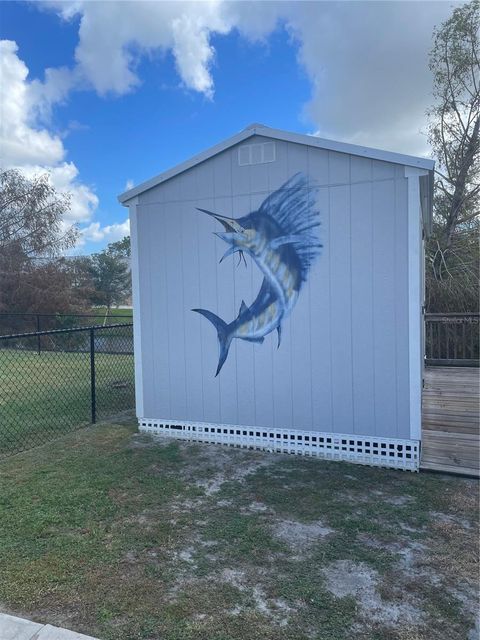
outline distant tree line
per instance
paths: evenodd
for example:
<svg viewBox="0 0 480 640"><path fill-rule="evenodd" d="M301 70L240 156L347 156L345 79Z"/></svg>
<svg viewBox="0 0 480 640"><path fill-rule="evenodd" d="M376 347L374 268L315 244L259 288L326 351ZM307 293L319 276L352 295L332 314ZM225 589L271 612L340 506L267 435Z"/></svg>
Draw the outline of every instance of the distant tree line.
<svg viewBox="0 0 480 640"><path fill-rule="evenodd" d="M64 218L70 207L69 195L60 194L52 187L46 174L30 179L13 169L0 172L0 313L57 313L72 314L89 312L93 305L103 305L109 310L112 306L127 303L131 298L130 253L130 237L110 244L102 251L89 256L67 257L63 254L74 246L79 232L75 225L65 225Z"/></svg>

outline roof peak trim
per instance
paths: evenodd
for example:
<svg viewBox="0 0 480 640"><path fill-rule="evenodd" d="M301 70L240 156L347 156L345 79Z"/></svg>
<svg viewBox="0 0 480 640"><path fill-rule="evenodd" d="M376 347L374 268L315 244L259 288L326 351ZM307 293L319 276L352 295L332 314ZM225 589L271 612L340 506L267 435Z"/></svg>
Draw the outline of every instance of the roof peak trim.
<svg viewBox="0 0 480 640"><path fill-rule="evenodd" d="M118 196L120 203L128 206L128 202L140 194L185 171L235 145L256 135L278 140L311 146L317 148L393 163L416 168L426 169L430 171L434 170L434 161L429 159L376 149L358 145L330 140L311 135L288 132L253 123L244 130L192 157L186 161L142 183Z"/></svg>

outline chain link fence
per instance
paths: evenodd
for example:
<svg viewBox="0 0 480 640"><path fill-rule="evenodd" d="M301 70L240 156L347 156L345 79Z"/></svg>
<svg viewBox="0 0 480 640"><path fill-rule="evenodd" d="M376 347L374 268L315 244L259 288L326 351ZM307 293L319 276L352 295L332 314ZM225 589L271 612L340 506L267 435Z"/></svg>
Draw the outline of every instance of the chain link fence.
<svg viewBox="0 0 480 640"><path fill-rule="evenodd" d="M105 326L57 330L0 336L0 458L41 444L81 427L134 409L133 323L124 323Z"/></svg>

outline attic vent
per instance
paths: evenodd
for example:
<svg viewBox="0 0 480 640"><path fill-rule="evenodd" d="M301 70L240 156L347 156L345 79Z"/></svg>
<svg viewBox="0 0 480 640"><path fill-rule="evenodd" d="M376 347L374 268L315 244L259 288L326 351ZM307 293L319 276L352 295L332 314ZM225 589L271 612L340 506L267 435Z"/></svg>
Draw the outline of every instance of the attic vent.
<svg viewBox="0 0 480 640"><path fill-rule="evenodd" d="M269 142L267 143L244 145L240 146L238 150L238 161L240 166L260 164L274 162L276 158L275 149L275 142Z"/></svg>

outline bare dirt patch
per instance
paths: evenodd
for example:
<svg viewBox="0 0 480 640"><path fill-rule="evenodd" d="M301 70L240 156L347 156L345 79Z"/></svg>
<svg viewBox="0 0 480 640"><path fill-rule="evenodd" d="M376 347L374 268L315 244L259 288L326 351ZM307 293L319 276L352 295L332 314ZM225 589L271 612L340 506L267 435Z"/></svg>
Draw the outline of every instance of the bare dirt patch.
<svg viewBox="0 0 480 640"><path fill-rule="evenodd" d="M384 602L377 590L379 579L378 572L361 563L356 563L346 560L340 560L330 565L324 572L327 588L330 592L338 598L353 596L357 602L363 617L371 624L372 622L394 627L400 625L418 625L423 616L422 611L411 602L407 600L401 603Z"/></svg>
<svg viewBox="0 0 480 640"><path fill-rule="evenodd" d="M308 523L299 522L295 520L278 520L273 527L273 532L275 536L288 544L292 550L304 551L327 536L334 533L333 529L325 525L323 522L319 521Z"/></svg>
<svg viewBox="0 0 480 640"><path fill-rule="evenodd" d="M242 511L246 513L266 513L270 511L271 513L271 509L268 506L263 503L259 501L253 501L255 502L251 502L248 506L243 508Z"/></svg>
<svg viewBox="0 0 480 640"><path fill-rule="evenodd" d="M210 444L202 446L201 452L198 456L194 466L198 467L200 472L195 481L196 486L204 490L206 496L211 496L217 494L226 482L241 482L248 476L256 472L261 468L267 467L272 463L271 456L267 454L247 451L230 448L221 445ZM190 468L187 474L191 474Z"/></svg>
<svg viewBox="0 0 480 640"><path fill-rule="evenodd" d="M251 572L247 573L243 570L235 569L224 569L218 578L225 583L233 585L248 596L252 600L257 611L262 614L274 620L280 626L287 626L289 615L294 614L294 609L288 605L286 601L280 598L272 598L268 596L265 589L262 585L261 580ZM237 606L236 611L237 616L242 612L242 607ZM262 575L264 580L268 576Z"/></svg>

